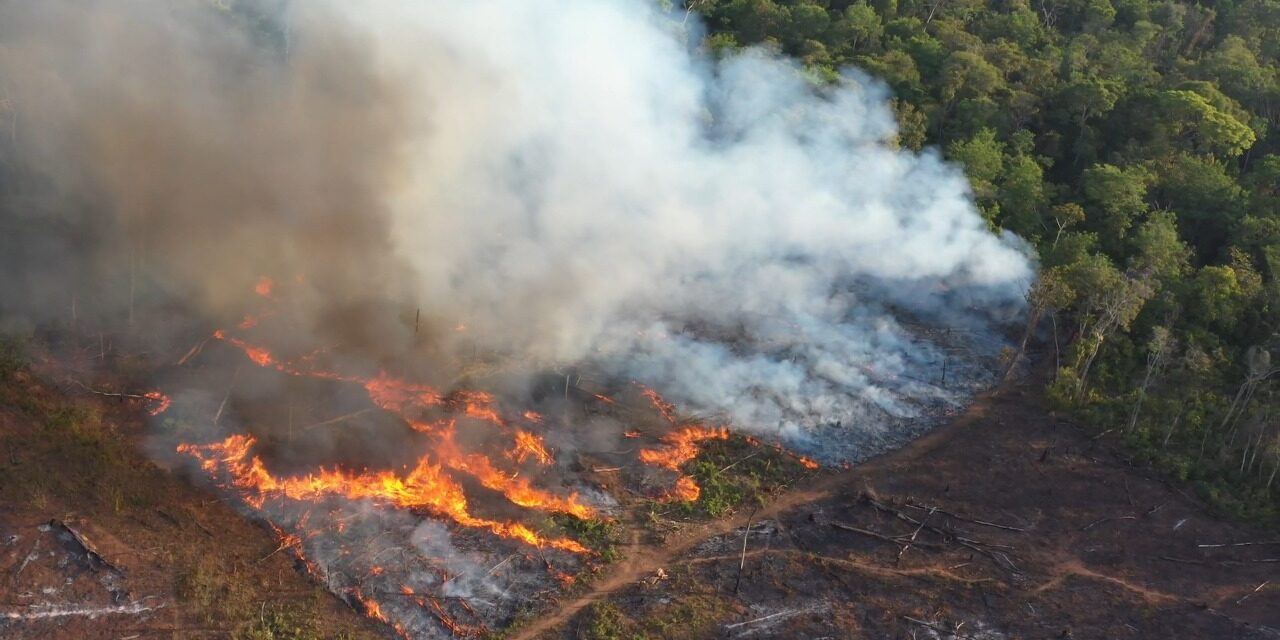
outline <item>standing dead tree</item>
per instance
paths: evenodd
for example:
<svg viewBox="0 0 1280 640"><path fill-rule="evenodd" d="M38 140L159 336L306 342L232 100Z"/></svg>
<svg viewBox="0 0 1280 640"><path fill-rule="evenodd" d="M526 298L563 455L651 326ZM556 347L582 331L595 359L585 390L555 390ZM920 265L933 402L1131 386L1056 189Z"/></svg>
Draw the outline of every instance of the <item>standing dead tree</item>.
<svg viewBox="0 0 1280 640"><path fill-rule="evenodd" d="M1153 335L1147 346L1147 367L1132 410L1126 432L1131 432L1137 424L1148 390L1163 368L1168 356L1177 343L1170 330L1164 327L1157 326L1153 330Z"/></svg>

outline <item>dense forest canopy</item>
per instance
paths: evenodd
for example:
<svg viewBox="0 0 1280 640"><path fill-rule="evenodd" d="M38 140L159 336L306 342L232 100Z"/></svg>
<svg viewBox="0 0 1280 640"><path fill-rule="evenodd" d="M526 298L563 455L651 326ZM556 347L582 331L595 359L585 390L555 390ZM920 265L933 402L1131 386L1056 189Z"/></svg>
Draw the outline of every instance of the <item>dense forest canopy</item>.
<svg viewBox="0 0 1280 640"><path fill-rule="evenodd" d="M1033 243L1041 259L1041 279L1029 297L1032 324L1039 327L1057 371L1047 391L1059 408L1074 410L1101 431L1119 435L1143 458L1196 485L1207 498L1236 513L1270 519L1280 509L1280 393L1280 335L1280 63L1280 2L1273 0L1198 2L1146 0L688 0L686 9L705 15L712 49L773 46L802 60L817 81L832 81L844 67L858 67L886 81L894 92L900 144L913 149L934 145L967 170L978 206L994 228L1010 229Z"/></svg>

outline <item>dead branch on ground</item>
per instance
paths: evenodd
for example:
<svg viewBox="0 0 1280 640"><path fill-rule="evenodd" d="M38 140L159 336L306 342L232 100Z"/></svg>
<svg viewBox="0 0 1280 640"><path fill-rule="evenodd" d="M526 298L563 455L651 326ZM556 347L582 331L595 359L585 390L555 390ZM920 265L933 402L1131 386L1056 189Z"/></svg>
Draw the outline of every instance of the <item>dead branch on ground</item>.
<svg viewBox="0 0 1280 640"><path fill-rule="evenodd" d="M1081 531L1086 531L1099 524L1110 521L1117 520L1136 520L1138 516L1129 515L1114 518L1110 517L1106 517L1100 518L1086 525L1079 530Z"/></svg>
<svg viewBox="0 0 1280 640"><path fill-rule="evenodd" d="M925 511L932 511L945 515L954 519L979 525L1005 530L1023 533L1027 531L1027 529L961 516L953 512L947 511L935 506L926 505L922 503L916 502L913 498L908 498L905 503L906 506Z"/></svg>

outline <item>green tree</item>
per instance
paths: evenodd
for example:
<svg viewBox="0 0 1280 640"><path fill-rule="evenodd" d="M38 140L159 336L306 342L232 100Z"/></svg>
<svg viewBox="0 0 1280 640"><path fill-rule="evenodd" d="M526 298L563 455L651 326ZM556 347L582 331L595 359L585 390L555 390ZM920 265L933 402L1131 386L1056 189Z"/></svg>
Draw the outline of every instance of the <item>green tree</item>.
<svg viewBox="0 0 1280 640"><path fill-rule="evenodd" d="M948 146L946 155L962 165L972 185L975 195L984 209L991 213L997 190L995 183L1002 172L1004 159L1003 146L997 139L994 130L983 129L970 139L957 141Z"/></svg>
<svg viewBox="0 0 1280 640"><path fill-rule="evenodd" d="M1123 168L1107 164L1097 164L1086 170L1081 179L1091 227L1099 231L1104 240L1104 246L1114 250L1117 243L1123 240L1134 219L1146 211L1149 174L1139 166Z"/></svg>

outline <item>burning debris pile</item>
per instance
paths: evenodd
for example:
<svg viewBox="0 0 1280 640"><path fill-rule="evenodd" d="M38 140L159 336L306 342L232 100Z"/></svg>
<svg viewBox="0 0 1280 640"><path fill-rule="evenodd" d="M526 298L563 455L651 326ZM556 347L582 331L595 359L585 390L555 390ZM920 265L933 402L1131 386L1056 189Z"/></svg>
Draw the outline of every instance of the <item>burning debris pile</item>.
<svg viewBox="0 0 1280 640"><path fill-rule="evenodd" d="M713 57L699 40L696 21L673 20L647 0L448 0L427 5L399 2L176 2L159 12L147 0L53 0L0 6L0 86L18 119L0 144L1 232L0 312L85 333L128 335L152 354L186 353L178 367L154 371L156 423L182 425L181 454L279 530L282 544L333 590L415 637L470 631L511 618L518 603L595 559L591 549L554 522L616 517L618 496L586 480L578 458L600 452L645 499L696 500L702 490L688 472L700 449L739 433L831 464L861 460L921 433L991 380L1004 329L1017 314L1032 271L1018 239L990 233L960 172L936 156L900 150L885 87L853 70L837 85L814 85L791 63L765 50ZM295 407L316 420L295 430Z"/></svg>

